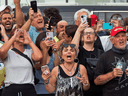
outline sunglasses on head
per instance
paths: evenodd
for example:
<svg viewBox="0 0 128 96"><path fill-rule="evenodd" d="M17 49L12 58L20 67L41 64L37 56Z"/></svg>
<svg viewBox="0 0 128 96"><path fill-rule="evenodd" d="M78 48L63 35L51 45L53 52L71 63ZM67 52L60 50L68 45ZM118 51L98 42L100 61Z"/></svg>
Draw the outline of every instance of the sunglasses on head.
<svg viewBox="0 0 128 96"><path fill-rule="evenodd" d="M123 20L123 18L121 17L122 16L116 15L112 17L111 20Z"/></svg>
<svg viewBox="0 0 128 96"><path fill-rule="evenodd" d="M63 47L67 48L69 45L72 49L73 48L77 45L73 44L64 44Z"/></svg>

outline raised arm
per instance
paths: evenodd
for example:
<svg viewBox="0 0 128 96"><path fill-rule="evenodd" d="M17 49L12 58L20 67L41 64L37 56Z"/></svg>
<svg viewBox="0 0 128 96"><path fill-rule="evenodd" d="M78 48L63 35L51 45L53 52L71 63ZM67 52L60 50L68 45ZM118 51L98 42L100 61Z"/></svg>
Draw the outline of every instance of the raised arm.
<svg viewBox="0 0 128 96"><path fill-rule="evenodd" d="M29 35L29 33L24 30L24 34L25 32L24 37L25 39L24 44L28 44L31 48L33 52L31 56L32 60L34 60L36 62L40 61L42 58L43 57L41 52L38 47L34 44Z"/></svg>
<svg viewBox="0 0 128 96"><path fill-rule="evenodd" d="M0 57L3 61L8 55L7 53L10 48L16 39L16 36L17 38L20 34L21 33L16 30L14 33L14 34L9 41L5 42L1 48L0 49Z"/></svg>
<svg viewBox="0 0 128 96"><path fill-rule="evenodd" d="M44 71L42 74L42 78L44 79L45 85L46 90L50 93L53 93L54 92L56 87L56 83L57 79L56 79L58 72L58 66L56 67L54 67L50 75L50 71L46 76Z"/></svg>
<svg viewBox="0 0 128 96"><path fill-rule="evenodd" d="M21 28L24 23L24 20L23 13L20 6L20 0L14 0L15 8L16 14L16 18L17 28Z"/></svg>
<svg viewBox="0 0 128 96"><path fill-rule="evenodd" d="M23 25L21 29L28 31L29 31L29 29L31 25L32 21L34 18L34 12L31 7L29 10L29 18L25 24Z"/></svg>
<svg viewBox="0 0 128 96"><path fill-rule="evenodd" d="M77 53L79 53L79 48L78 48L79 47L79 42L80 42L80 36L82 34L82 32L88 26L88 23L85 23L86 21L80 24L75 34L74 37L71 43L76 45ZM85 24L84 24L85 23Z"/></svg>

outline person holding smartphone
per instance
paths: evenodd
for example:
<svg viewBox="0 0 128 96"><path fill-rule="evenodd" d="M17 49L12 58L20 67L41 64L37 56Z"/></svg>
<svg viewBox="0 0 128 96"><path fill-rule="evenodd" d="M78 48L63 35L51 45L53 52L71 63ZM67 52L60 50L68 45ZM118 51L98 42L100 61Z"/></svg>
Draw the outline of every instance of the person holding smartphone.
<svg viewBox="0 0 128 96"><path fill-rule="evenodd" d="M83 94L82 90L88 90L90 86L90 85L87 74L86 68L82 65L78 63L77 64L74 60L76 59L77 53L76 48L75 50L75 45L73 44L63 44L63 45L60 49L59 54L62 59L63 62L58 66L57 66L53 69L51 73L45 74L46 71L45 70L42 74L42 77L44 80L45 87L48 92L51 93L55 91L55 96L64 96L62 95L69 96L83 96Z"/></svg>
<svg viewBox="0 0 128 96"><path fill-rule="evenodd" d="M35 87L37 94L37 96L54 96L54 92L53 94L49 94L46 90L45 88L45 84L43 83L45 83L42 77L41 65L42 66L47 65L47 69L48 67L51 72L52 70L55 66L59 65L59 61L60 61L58 56L57 45L57 44L53 38L53 32L44 32L40 33L37 37L36 42L36 46L40 49L43 56L44 56L41 61L36 64L35 65L36 70L37 68L36 73L36 75L39 80L40 80L39 82Z"/></svg>

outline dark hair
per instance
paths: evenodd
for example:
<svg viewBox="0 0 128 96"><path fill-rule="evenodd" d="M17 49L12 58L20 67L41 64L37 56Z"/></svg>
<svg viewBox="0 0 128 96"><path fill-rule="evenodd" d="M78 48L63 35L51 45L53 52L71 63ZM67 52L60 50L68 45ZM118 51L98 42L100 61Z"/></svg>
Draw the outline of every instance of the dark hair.
<svg viewBox="0 0 128 96"><path fill-rule="evenodd" d="M44 22L44 24L48 24L49 18L45 16L43 16Z"/></svg>
<svg viewBox="0 0 128 96"><path fill-rule="evenodd" d="M62 18L60 14L59 15L59 10L56 8L50 7L52 8L48 8L44 9L43 13L46 14L44 15L50 19L52 16L54 18L54 22L53 26L57 26L56 25L61 19L62 21Z"/></svg>
<svg viewBox="0 0 128 96"><path fill-rule="evenodd" d="M39 34L36 39L36 45L41 51L40 45L40 41L41 43L42 39L46 37L46 32L43 32ZM52 54L52 47L50 47L50 49L48 51L49 56L53 55Z"/></svg>
<svg viewBox="0 0 128 96"><path fill-rule="evenodd" d="M66 26L65 27L65 32L69 38L71 35L72 38L72 40L78 27L77 25L68 25Z"/></svg>
<svg viewBox="0 0 128 96"><path fill-rule="evenodd" d="M17 28L15 28L11 30L9 37L10 40L12 36L13 36L16 29Z"/></svg>

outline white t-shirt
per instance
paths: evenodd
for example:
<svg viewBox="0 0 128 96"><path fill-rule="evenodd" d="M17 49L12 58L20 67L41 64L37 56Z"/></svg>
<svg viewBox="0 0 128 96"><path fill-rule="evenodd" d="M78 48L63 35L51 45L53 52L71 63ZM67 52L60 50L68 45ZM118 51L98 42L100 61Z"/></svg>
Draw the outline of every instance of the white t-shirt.
<svg viewBox="0 0 128 96"><path fill-rule="evenodd" d="M6 77L5 80L4 84L5 82L5 86L9 86L11 84L24 84L28 83L30 84L34 84L34 77L31 63L25 58L20 55L15 53L13 50L9 49L7 58L2 62L5 64ZM32 50L30 49L25 49L24 54L25 54L31 59Z"/></svg>

